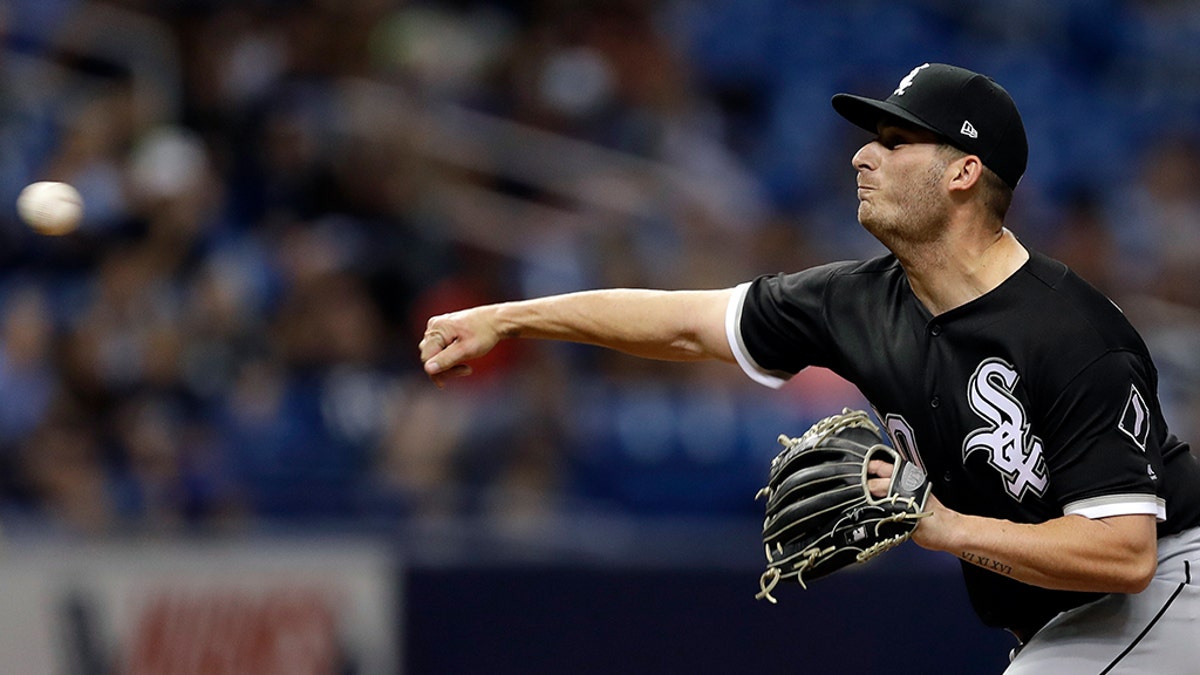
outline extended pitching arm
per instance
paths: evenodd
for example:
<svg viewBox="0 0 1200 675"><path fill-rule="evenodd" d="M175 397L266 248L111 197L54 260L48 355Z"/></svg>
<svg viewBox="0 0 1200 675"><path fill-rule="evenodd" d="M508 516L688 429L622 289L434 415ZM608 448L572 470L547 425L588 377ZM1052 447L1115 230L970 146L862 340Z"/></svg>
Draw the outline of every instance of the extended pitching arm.
<svg viewBox="0 0 1200 675"><path fill-rule="evenodd" d="M610 289L583 292L476 307L431 318L419 347L425 371L438 386L443 386L445 378L471 374L468 362L489 352L501 339L518 337L567 341L597 345L641 357L677 361L720 360L733 363L735 359L725 336L725 313L732 290L666 291L631 289Z"/></svg>

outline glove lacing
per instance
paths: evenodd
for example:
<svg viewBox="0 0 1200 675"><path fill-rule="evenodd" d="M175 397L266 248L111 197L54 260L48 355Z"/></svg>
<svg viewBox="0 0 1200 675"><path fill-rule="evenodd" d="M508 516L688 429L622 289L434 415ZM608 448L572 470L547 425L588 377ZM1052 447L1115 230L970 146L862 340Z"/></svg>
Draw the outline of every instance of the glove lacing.
<svg viewBox="0 0 1200 675"><path fill-rule="evenodd" d="M773 604L777 604L777 600L771 595L771 591L775 588L782 578L782 573L779 567L772 565L760 576L760 592L755 595L755 599L766 599ZM831 546L824 549L814 548L800 553L805 558L793 564L797 582L806 590L807 586L803 578L803 572L815 563L816 559L828 554L836 548ZM765 551L768 562L773 561L770 545L765 545ZM779 554L783 554L783 545L776 543L776 549Z"/></svg>

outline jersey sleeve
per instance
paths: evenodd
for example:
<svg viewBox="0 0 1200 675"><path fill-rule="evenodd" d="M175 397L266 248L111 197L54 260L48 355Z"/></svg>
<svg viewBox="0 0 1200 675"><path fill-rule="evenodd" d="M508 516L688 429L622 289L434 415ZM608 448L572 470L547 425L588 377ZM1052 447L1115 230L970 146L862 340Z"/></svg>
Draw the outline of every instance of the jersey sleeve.
<svg viewBox="0 0 1200 675"><path fill-rule="evenodd" d="M1166 519L1165 502L1158 496L1157 483L1163 465L1158 442L1167 432L1157 400L1154 373L1145 361L1133 352L1115 351L1105 355L1085 368L1052 406L1047 418L1050 432L1046 435L1047 459L1052 489L1065 514L1076 514L1091 518L1138 514L1153 515L1160 521Z"/></svg>
<svg viewBox="0 0 1200 675"><path fill-rule="evenodd" d="M825 318L825 304L831 278L838 269L837 265L825 265L796 273L762 277L736 287L725 314L727 339L737 361L747 375L757 382L777 388L808 365L821 365L826 356L829 339Z"/></svg>

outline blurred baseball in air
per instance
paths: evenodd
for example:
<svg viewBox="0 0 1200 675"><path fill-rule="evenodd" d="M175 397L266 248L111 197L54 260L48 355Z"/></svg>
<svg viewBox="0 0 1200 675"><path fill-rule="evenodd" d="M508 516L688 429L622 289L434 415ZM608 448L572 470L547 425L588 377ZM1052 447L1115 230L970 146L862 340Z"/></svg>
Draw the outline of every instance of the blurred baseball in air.
<svg viewBox="0 0 1200 675"><path fill-rule="evenodd" d="M52 181L39 181L31 184L24 188L18 197L16 205L19 217L30 227L40 234L55 236L67 234L77 229L83 215L83 199L77 189L67 183Z"/></svg>

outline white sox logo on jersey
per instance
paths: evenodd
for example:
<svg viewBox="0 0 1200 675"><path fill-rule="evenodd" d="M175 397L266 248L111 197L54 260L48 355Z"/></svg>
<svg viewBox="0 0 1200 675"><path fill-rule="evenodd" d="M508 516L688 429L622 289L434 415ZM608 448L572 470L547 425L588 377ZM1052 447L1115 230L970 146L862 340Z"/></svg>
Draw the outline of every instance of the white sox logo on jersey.
<svg viewBox="0 0 1200 675"><path fill-rule="evenodd" d="M993 358L982 361L972 376L968 388L969 402L973 410L991 425L970 433L963 442L963 460L978 450L987 451L989 463L1003 474L1005 488L1019 502L1030 489L1039 496L1044 494L1048 481L1044 462L1042 441L1030 433L1025 411L1020 402L1012 393L1019 378L1013 366L1005 361Z"/></svg>

